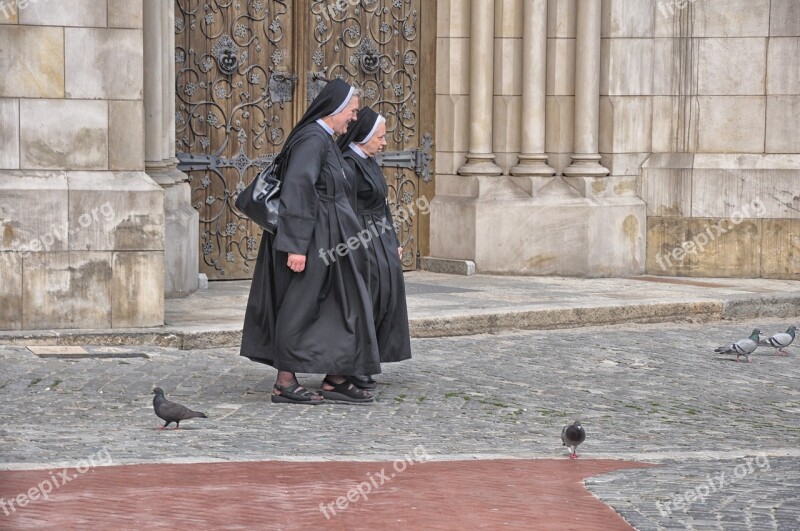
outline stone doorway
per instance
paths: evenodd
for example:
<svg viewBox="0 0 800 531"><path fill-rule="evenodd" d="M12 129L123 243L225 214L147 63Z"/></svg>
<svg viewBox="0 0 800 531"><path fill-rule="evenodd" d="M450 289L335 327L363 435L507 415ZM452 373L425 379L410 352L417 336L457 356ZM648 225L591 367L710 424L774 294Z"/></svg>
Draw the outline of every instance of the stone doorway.
<svg viewBox="0 0 800 531"><path fill-rule="evenodd" d="M200 213L200 271L213 280L251 278L259 245L260 229L235 210L234 199L280 149L288 133L327 79L339 77L363 88L365 103L387 116L389 146L383 160L396 227L405 250L402 263L408 271L416 268L420 257L429 254L429 205L433 195L432 140L435 112L435 2L415 0L175 0L176 58L176 147L181 169L190 176L192 206Z"/></svg>

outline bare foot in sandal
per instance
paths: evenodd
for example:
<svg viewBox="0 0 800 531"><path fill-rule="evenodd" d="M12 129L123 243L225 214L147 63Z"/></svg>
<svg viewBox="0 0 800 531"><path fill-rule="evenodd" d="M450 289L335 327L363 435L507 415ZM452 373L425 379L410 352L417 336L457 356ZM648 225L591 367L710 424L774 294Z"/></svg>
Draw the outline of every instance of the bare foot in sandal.
<svg viewBox="0 0 800 531"><path fill-rule="evenodd" d="M287 403L309 405L316 405L324 403L324 398L317 393L310 392L298 383L294 374L289 372L281 371L274 385L271 400L274 403Z"/></svg>
<svg viewBox="0 0 800 531"><path fill-rule="evenodd" d="M366 390L360 389L351 383L343 376L329 375L323 380L320 393L326 400L334 402L363 403L374 402L374 395L370 392Z"/></svg>

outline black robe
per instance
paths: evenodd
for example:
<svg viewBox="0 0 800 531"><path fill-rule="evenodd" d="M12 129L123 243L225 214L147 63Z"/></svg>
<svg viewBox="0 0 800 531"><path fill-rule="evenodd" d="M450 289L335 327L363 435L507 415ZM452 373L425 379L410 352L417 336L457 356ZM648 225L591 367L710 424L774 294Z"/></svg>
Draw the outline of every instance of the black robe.
<svg viewBox="0 0 800 531"><path fill-rule="evenodd" d="M350 185L346 179L342 155L332 138L317 122L310 122L296 130L283 177L279 221L276 235L263 234L245 317L241 355L285 371L336 375L375 374L381 372L369 293L360 272L367 260L364 245L346 247L347 242L361 230L349 201ZM301 254L307 257L305 271L295 274L287 265L288 253Z"/></svg>
<svg viewBox="0 0 800 531"><path fill-rule="evenodd" d="M362 158L350 148L343 153L355 185L351 193L351 200L362 230L366 230L373 236L368 247L368 262L364 277L367 281L372 302L375 327L381 362L397 362L411 358L408 316L402 264L398 254L399 243L392 221L392 217L387 200L388 187L380 167L374 158Z"/></svg>

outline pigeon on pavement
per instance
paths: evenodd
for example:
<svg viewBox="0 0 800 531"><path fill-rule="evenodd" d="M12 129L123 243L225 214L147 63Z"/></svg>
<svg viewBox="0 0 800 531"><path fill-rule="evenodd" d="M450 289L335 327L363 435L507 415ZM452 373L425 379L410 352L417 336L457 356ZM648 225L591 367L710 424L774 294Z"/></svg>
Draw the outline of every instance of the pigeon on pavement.
<svg viewBox="0 0 800 531"><path fill-rule="evenodd" d="M194 411L180 404L167 400L165 396L164 392L161 388L157 387L152 390L155 395L153 401L153 405L155 413L161 419L166 421L163 427L158 428L161 430L165 429L172 422L176 423L176 429L179 429L179 421L194 418L208 418L205 413Z"/></svg>
<svg viewBox="0 0 800 531"><path fill-rule="evenodd" d="M786 356L790 354L782 349L792 344L795 338L796 326L790 326L785 333L779 333L758 342L760 346L769 346L776 349L775 354L776 355L780 353Z"/></svg>
<svg viewBox="0 0 800 531"><path fill-rule="evenodd" d="M568 447L570 454L570 459L575 459L579 457L576 453L577 447L586 439L586 434L579 421L575 421L573 424L565 426L562 430L561 437L563 445Z"/></svg>
<svg viewBox="0 0 800 531"><path fill-rule="evenodd" d="M739 340L732 344L716 348L714 352L725 354L736 354L736 361L739 361L740 356L745 356L748 363L751 363L750 354L754 352L758 346L761 332L759 329L754 329L748 338Z"/></svg>

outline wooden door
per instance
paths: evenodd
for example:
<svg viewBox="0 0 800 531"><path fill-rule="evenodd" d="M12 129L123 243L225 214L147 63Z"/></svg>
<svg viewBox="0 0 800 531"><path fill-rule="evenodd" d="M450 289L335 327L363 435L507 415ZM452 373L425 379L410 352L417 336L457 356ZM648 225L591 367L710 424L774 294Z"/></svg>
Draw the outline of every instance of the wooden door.
<svg viewBox="0 0 800 531"><path fill-rule="evenodd" d="M200 270L213 280L251 278L262 231L235 209L235 198L279 149L294 124L327 79L339 77L363 89L365 103L387 116L389 151L383 159L396 226L405 250L403 262L406 269L415 269L420 256L428 253L428 206L433 194L431 152L434 113L435 1L419 0L176 0L176 147L181 169L189 175L193 206L200 212Z"/></svg>

